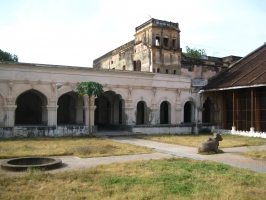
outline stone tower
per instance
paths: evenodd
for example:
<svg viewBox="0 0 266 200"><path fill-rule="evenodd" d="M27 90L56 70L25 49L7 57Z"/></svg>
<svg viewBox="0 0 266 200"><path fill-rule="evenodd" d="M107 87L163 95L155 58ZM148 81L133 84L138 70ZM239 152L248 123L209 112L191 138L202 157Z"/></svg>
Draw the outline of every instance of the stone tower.
<svg viewBox="0 0 266 200"><path fill-rule="evenodd" d="M181 74L181 54L182 50L180 47L180 32L178 23L174 23L155 19L151 19L138 27L136 27L134 36L135 38L134 42L134 46L133 61L134 71L145 71L162 73L177 74Z"/></svg>

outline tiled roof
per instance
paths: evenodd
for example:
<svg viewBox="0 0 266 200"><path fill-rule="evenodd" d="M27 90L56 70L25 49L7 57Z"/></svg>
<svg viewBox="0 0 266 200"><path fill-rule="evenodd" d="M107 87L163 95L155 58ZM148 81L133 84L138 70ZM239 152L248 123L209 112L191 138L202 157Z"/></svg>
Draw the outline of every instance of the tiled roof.
<svg viewBox="0 0 266 200"><path fill-rule="evenodd" d="M266 84L266 43L260 47L243 58L232 65L230 67L211 79L208 85L202 88L204 90L222 89L238 87L243 86L251 86L263 84Z"/></svg>

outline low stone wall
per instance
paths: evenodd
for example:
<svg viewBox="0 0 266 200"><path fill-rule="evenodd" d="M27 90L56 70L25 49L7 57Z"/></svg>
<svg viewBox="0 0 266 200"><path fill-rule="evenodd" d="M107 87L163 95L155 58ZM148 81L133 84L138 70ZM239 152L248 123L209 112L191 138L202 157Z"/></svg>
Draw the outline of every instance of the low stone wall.
<svg viewBox="0 0 266 200"><path fill-rule="evenodd" d="M225 134L240 135L240 136L255 137L266 138L266 133L264 132L256 132L252 126L250 129L250 131L236 130L236 128L234 127L232 127L232 130L217 129L213 128L212 131L212 132Z"/></svg>
<svg viewBox="0 0 266 200"><path fill-rule="evenodd" d="M67 137L84 136L88 135L88 126L77 126L73 125L71 126L58 126L56 131L56 126L26 126L4 127L0 127L0 138L24 138L45 137L62 137L66 136ZM132 132L132 134L191 134L196 133L196 128L195 124L189 124L167 125L169 124L163 125L127 125L110 124L99 127L104 131L106 130L109 131L123 131ZM211 129L211 125L206 125L202 124L197 127L199 133L203 129ZM91 134L98 131L98 126L92 126Z"/></svg>
<svg viewBox="0 0 266 200"><path fill-rule="evenodd" d="M0 138L23 138L44 137L62 137L66 136L70 137L79 136L83 136L88 135L88 126L58 126L57 131L55 127L56 126L17 126L13 127L0 127ZM97 126L92 126L92 133L97 131Z"/></svg>
<svg viewBox="0 0 266 200"><path fill-rule="evenodd" d="M132 132L138 134L192 134L196 132L196 128L195 124L179 124L177 125L136 125L132 127ZM208 125L201 124L197 126L199 133L202 129L206 129L207 128L211 130L211 125L208 126Z"/></svg>

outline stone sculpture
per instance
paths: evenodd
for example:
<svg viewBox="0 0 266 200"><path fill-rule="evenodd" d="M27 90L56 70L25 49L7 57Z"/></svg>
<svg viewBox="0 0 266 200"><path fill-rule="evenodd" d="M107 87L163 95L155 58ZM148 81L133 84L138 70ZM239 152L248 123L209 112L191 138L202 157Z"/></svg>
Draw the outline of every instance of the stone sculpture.
<svg viewBox="0 0 266 200"><path fill-rule="evenodd" d="M198 153L204 152L208 152L213 151L217 153L223 152L222 151L218 149L219 143L219 141L222 141L223 139L221 135L216 133L214 135L214 138L209 138L207 142L202 143L198 149Z"/></svg>

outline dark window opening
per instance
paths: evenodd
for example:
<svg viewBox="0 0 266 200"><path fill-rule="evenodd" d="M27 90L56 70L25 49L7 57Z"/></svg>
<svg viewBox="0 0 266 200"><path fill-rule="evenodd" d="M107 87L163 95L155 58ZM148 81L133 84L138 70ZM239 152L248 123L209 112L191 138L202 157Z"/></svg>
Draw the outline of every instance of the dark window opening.
<svg viewBox="0 0 266 200"><path fill-rule="evenodd" d="M136 63L136 71L141 71L141 61L139 59Z"/></svg>
<svg viewBox="0 0 266 200"><path fill-rule="evenodd" d="M72 96L65 94L66 95L62 95L58 100L57 120L57 123L60 124L75 124L76 118L75 119L76 113L76 102L74 98Z"/></svg>
<svg viewBox="0 0 266 200"><path fill-rule="evenodd" d="M168 74L168 69L166 69L166 74Z"/></svg>
<svg viewBox="0 0 266 200"><path fill-rule="evenodd" d="M125 70L125 64L123 67L123 70Z"/></svg>
<svg viewBox="0 0 266 200"><path fill-rule="evenodd" d="M174 74L176 74L176 70L174 70Z"/></svg>
<svg viewBox="0 0 266 200"><path fill-rule="evenodd" d="M157 73L160 73L160 69L157 69Z"/></svg>
<svg viewBox="0 0 266 200"><path fill-rule="evenodd" d="M113 64L113 61L111 61L111 64Z"/></svg>
<svg viewBox="0 0 266 200"><path fill-rule="evenodd" d="M143 101L139 101L141 102L138 102L137 107L137 124L144 124L145 120L144 122L144 118L145 110L144 112L145 107L145 103Z"/></svg>
<svg viewBox="0 0 266 200"><path fill-rule="evenodd" d="M168 43L169 39L168 38L164 38L164 46L167 47L168 47Z"/></svg>
<svg viewBox="0 0 266 200"><path fill-rule="evenodd" d="M29 91L31 92L26 92L20 95L17 99L16 104L17 102L17 107L15 111L15 125L21 124L25 125L36 124L42 124L42 101L38 94L34 94L36 93Z"/></svg>
<svg viewBox="0 0 266 200"><path fill-rule="evenodd" d="M191 104L188 102L186 102L184 108L184 121L185 123L190 122L191 122Z"/></svg>
<svg viewBox="0 0 266 200"><path fill-rule="evenodd" d="M202 113L202 122L205 123L210 123L211 121L211 101L209 100L209 96L203 105L204 111Z"/></svg>
<svg viewBox="0 0 266 200"><path fill-rule="evenodd" d="M160 108L160 124L169 124L169 110L168 103L165 101L161 103Z"/></svg>
<svg viewBox="0 0 266 200"><path fill-rule="evenodd" d="M172 42L172 47L175 48L175 41L177 40L173 39Z"/></svg>
<svg viewBox="0 0 266 200"><path fill-rule="evenodd" d="M160 46L160 37L157 36L155 42L155 44L156 46Z"/></svg>
<svg viewBox="0 0 266 200"><path fill-rule="evenodd" d="M133 67L134 69L132 70L136 71L136 61L133 61Z"/></svg>

